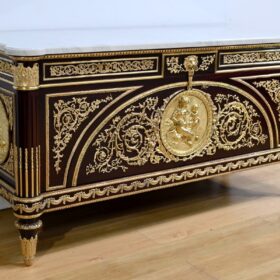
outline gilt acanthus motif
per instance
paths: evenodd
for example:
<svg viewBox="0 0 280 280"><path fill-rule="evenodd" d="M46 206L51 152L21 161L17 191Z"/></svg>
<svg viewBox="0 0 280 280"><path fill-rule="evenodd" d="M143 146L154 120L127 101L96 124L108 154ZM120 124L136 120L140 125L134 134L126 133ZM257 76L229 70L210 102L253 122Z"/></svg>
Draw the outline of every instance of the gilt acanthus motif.
<svg viewBox="0 0 280 280"><path fill-rule="evenodd" d="M226 150L226 151L239 149L245 147L251 148L256 145L265 143L268 137L267 135L263 134L262 130L262 126L260 120L259 121L260 116L249 102L248 100L241 102L239 97L235 95L231 95L217 94L215 98L215 103L218 107L218 115L217 128L213 134L213 139L218 149Z"/></svg>
<svg viewBox="0 0 280 280"><path fill-rule="evenodd" d="M152 59L133 59L129 60L109 61L101 61L103 62L95 61L87 63L72 64L62 65L55 65L50 67L50 73L51 77L79 76L84 75L82 76L93 75L99 75L119 73L139 72L146 71L150 71L155 69L156 65L156 61Z"/></svg>
<svg viewBox="0 0 280 280"><path fill-rule="evenodd" d="M4 131L1 131L1 135L0 145L1 153L3 149L6 149L8 154L5 160L1 165L1 168L8 172L9 174L14 175L14 150L13 143L11 135L12 135L13 127L13 123L14 119L13 114L13 97L11 96L6 95L2 94L0 99L3 103L4 108L2 108L3 112L2 113L6 114L8 123L7 124L7 132L9 135L8 139L9 138L11 140L5 140L3 143L3 136L5 135ZM6 122L2 118L1 123L1 127Z"/></svg>
<svg viewBox="0 0 280 280"><path fill-rule="evenodd" d="M258 88L264 88L268 93L273 102L277 105L278 117L280 122L280 84L279 80L273 79L272 80L268 80L256 82L252 83Z"/></svg>
<svg viewBox="0 0 280 280"><path fill-rule="evenodd" d="M200 157L206 155L212 155L216 153L218 149L227 151L239 149L243 147L252 147L266 142L268 136L262 132L262 128L260 120L260 116L248 100L242 101L235 95L217 94L215 98L215 103L217 107L213 105L213 121L211 129L211 136L205 144L199 150L195 150L190 154L183 156L179 156L171 152L163 145L160 133L161 127L162 117L167 105L178 92L162 101L157 97L150 97L136 105L132 105L125 110L124 117L118 116L112 119L111 124L101 132L98 135L91 145L94 149L91 163L87 164L85 174L100 173L108 173L120 169L124 172L131 166L142 166L148 163L154 164L183 161L188 161L195 157Z"/></svg>
<svg viewBox="0 0 280 280"><path fill-rule="evenodd" d="M71 139L73 135L77 130L82 123L89 117L89 115L99 108L102 104L106 104L114 98L110 95L105 98L101 99L97 99L91 102L87 102L87 97L82 97L78 98L74 97L69 101L59 100L54 104L53 119L53 124L55 132L54 141L54 145L52 151L54 154L53 158L55 162L54 166L57 173L61 170L61 163L64 156L63 152L67 146Z"/></svg>
<svg viewBox="0 0 280 280"><path fill-rule="evenodd" d="M184 64L180 63L179 61L179 57L172 56L174 57L167 57L166 60L167 70L172 74L177 74L183 72L187 72L186 68L185 68ZM201 62L197 70L198 71L205 71L209 69L210 65L211 65L214 63L215 59L215 55L210 55L202 57L201 58Z"/></svg>

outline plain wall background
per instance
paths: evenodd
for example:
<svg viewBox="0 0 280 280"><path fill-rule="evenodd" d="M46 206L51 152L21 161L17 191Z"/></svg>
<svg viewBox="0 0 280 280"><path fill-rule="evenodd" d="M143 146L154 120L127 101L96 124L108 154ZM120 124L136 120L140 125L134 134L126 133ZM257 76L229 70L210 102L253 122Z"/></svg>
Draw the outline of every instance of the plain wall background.
<svg viewBox="0 0 280 280"><path fill-rule="evenodd" d="M260 29L262 25L261 22L265 21L269 23L274 24L279 15L280 0L210 0L142 0L138 1L128 0L107 0L102 1L98 0L50 0L46 1L30 0L12 0L8 1L4 0L0 0L1 6L1 19L0 30L43 29L85 28L100 27L140 26L163 25L174 25L201 24L205 23L210 24L225 23L223 24L240 23L244 23L243 29L252 22L257 22Z"/></svg>
<svg viewBox="0 0 280 280"><path fill-rule="evenodd" d="M1 8L1 16L0 31L11 30L44 29L89 28L99 27L115 27L150 26L205 24L221 24L228 25L238 23L244 24L242 28L250 28L251 23L258 22L258 28L262 28L262 20L275 26L275 20L279 18L280 0L210 0L142 0L138 1L128 0L107 0L101 1L91 0L50 0L46 1L32 0L12 0L8 1L0 0ZM0 197L0 209L8 206Z"/></svg>
<svg viewBox="0 0 280 280"><path fill-rule="evenodd" d="M30 0L14 0L8 1L0 0L1 4L1 19L0 30L37 29L78 28L106 27L139 26L164 25L183 25L193 23L216 23L225 22L227 11L225 1L219 0L216 6L215 1L203 0L142 0L138 1L128 0L109 0L105 1L87 0L50 0L46 1Z"/></svg>

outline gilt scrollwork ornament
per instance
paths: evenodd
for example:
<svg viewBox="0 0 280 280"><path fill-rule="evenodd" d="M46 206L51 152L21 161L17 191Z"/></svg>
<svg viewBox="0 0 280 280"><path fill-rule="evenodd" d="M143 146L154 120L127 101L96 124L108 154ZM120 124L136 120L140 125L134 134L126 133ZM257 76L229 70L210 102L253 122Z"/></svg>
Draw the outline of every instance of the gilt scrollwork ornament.
<svg viewBox="0 0 280 280"><path fill-rule="evenodd" d="M241 101L237 95L217 94L213 103L209 94L196 89L184 91L180 91L162 100L157 97L149 97L136 105L132 105L125 110L124 117L117 116L112 120L110 125L99 134L92 144L94 150L91 163L86 165L86 174L99 173L108 173L120 169L124 172L131 166L142 166L148 163L154 164L184 161L188 161L196 157L201 157L205 155L213 155L219 150L235 150L245 147L252 147L266 142L268 136L263 133L259 114L247 100Z"/></svg>
<svg viewBox="0 0 280 280"><path fill-rule="evenodd" d="M198 60L198 57L196 56L190 56L186 57L183 64L179 62L179 57L171 56L173 57L167 57L166 60L167 70L172 74L177 74L183 72L188 72L187 68L186 67L186 58L192 57L196 57ZM209 56L204 56L200 57L201 61L201 62L196 71L204 71L208 70L210 66L214 63L215 59L215 55L207 55Z"/></svg>
<svg viewBox="0 0 280 280"><path fill-rule="evenodd" d="M268 137L267 135L263 134L262 130L262 126L260 120L260 116L249 102L248 100L241 102L239 97L235 95L226 94L217 94L215 98L215 103L218 107L218 120L216 125L217 127L213 134L213 140L217 148L228 151L229 150L234 150L239 149L245 147L251 148L256 145L265 143Z"/></svg>
<svg viewBox="0 0 280 280"><path fill-rule="evenodd" d="M5 106L1 99L0 100L0 164L3 164L6 160L9 154L10 142L9 123L9 119L6 111Z"/></svg>
<svg viewBox="0 0 280 280"><path fill-rule="evenodd" d="M54 145L52 151L54 154L53 158L55 162L54 167L58 175L61 169L61 163L64 156L63 152L72 138L74 132L76 132L79 127L89 116L92 113L99 108L103 104L105 104L113 100L113 97L110 95L105 98L101 99L97 99L91 102L87 102L87 97L79 97L81 98L73 97L70 101L58 100L54 105L53 120L54 120L53 124L55 132L54 141Z"/></svg>
<svg viewBox="0 0 280 280"><path fill-rule="evenodd" d="M93 156L93 163L89 163L86 167L86 175L97 172L108 173L121 168L124 173L130 166L141 166L147 163L155 164L190 160L195 157L215 154L218 149L227 150L233 150L265 143L268 137L262 131L259 115L247 100L241 101L237 95L216 94L215 101L217 108L209 94L199 89L192 89L194 73L200 69L198 57L193 54L184 58L184 64L178 68L177 59L173 59L172 70L188 72L187 90L181 90L162 100L157 97L149 97L137 105L132 105L124 111L124 117L116 116L105 130L99 134L92 145L94 149Z"/></svg>
<svg viewBox="0 0 280 280"><path fill-rule="evenodd" d="M50 76L53 77L78 76L99 75L119 73L140 72L154 70L156 65L155 60L151 59L132 59L130 60L102 61L95 61L84 63L75 64L59 65L55 65L50 67Z"/></svg>
<svg viewBox="0 0 280 280"><path fill-rule="evenodd" d="M0 101L0 167L9 173L9 174L14 175L14 149L11 135L13 130L13 97L9 95L7 95L1 94Z"/></svg>
<svg viewBox="0 0 280 280"><path fill-rule="evenodd" d="M170 159L163 156L162 149L161 151L162 146L158 145L160 137L160 121L162 113L162 109L159 105L159 99L151 97L137 105L133 105L126 109L124 117L118 116L113 119L112 124L99 135L93 145L95 152L93 156L93 160L94 164L88 164L86 171L87 174L96 172L109 173L114 170L121 169L125 172L129 166L141 166L148 162L154 163L155 164L164 161L170 161ZM165 103L169 100L165 100L163 107L165 107Z"/></svg>
<svg viewBox="0 0 280 280"><path fill-rule="evenodd" d="M278 116L279 122L280 120L280 84L279 80L275 79L270 79L272 80L267 80L255 82L253 84L258 88L264 88L268 93L273 102L277 105Z"/></svg>
<svg viewBox="0 0 280 280"><path fill-rule="evenodd" d="M280 51L272 50L270 51L266 51L250 52L230 53L226 54L222 54L223 58L223 64L227 65L242 64L260 63L280 61Z"/></svg>

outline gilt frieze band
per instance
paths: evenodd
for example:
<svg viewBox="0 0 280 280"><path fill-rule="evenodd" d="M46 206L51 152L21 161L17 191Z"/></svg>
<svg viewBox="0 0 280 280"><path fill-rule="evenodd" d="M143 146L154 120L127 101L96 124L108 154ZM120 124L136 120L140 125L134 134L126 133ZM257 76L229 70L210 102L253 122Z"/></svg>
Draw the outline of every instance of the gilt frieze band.
<svg viewBox="0 0 280 280"><path fill-rule="evenodd" d="M81 61L71 62L49 63L44 63L44 81L55 80L79 78L113 76L125 75L154 74L159 74L159 57L144 57L142 58L128 58L106 59L101 60Z"/></svg>
<svg viewBox="0 0 280 280"><path fill-rule="evenodd" d="M271 67L273 66L280 67L280 49L272 49L270 50L259 50L251 51L229 52L220 52L219 55L218 70L222 71L223 70L236 70L252 68L258 68L267 66Z"/></svg>

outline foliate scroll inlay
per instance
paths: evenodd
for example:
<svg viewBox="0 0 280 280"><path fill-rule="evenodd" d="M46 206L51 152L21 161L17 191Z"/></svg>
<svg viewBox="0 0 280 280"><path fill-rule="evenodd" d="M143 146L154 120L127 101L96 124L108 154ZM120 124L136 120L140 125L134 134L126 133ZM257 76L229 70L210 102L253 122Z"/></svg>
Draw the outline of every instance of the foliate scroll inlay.
<svg viewBox="0 0 280 280"><path fill-rule="evenodd" d="M228 151L263 144L267 141L268 136L262 132L260 116L248 100L241 101L237 95L216 94L213 103L209 94L198 90L194 89L186 91L179 91L161 101L158 97L148 97L144 101L126 108L124 117L118 116L114 117L108 127L98 134L92 145L93 149L92 162L86 165L86 175L97 172L102 173L108 173L120 169L124 172L131 166L141 166L147 163L156 164L191 160L195 157L201 157L205 155L214 155L218 149ZM193 92L189 97L185 94Z"/></svg>
<svg viewBox="0 0 280 280"><path fill-rule="evenodd" d="M118 60L120 59L105 61L107 60L101 61L96 61L80 63L76 64L56 65L50 66L50 77L81 76L102 75L107 74L128 73L149 71L153 70L157 70L157 59L147 59L136 59L124 60L126 59Z"/></svg>
<svg viewBox="0 0 280 280"><path fill-rule="evenodd" d="M6 160L9 154L10 146L10 138L9 119L4 105L1 99L0 100L0 164L3 164Z"/></svg>
<svg viewBox="0 0 280 280"><path fill-rule="evenodd" d="M215 98L215 103L218 107L218 119L216 124L217 128L213 134L213 139L215 144L218 149L226 150L226 151L239 149L245 147L251 148L259 144L264 144L268 138L268 136L262 132L262 125L260 120L260 116L254 108L252 104L250 104L248 100L241 102L239 96L233 95L217 94Z"/></svg>
<svg viewBox="0 0 280 280"><path fill-rule="evenodd" d="M54 105L55 109L53 113L54 121L53 125L54 125L55 134L54 139L54 146L52 150L54 154L53 158L55 161L54 166L57 173L61 170L61 163L64 156L63 152L72 138L74 132L76 132L79 127L89 116L93 112L99 108L101 104L105 104L113 100L113 97L110 95L105 98L101 99L97 99L91 102L87 102L87 97L83 97L79 98L73 97L70 101L58 100Z"/></svg>
<svg viewBox="0 0 280 280"><path fill-rule="evenodd" d="M11 62L0 60L0 72L2 72L8 74L13 75L14 71L13 64Z"/></svg>
<svg viewBox="0 0 280 280"><path fill-rule="evenodd" d="M171 56L173 57L167 57L166 60L167 70L172 74L177 74L183 72L187 72L187 70L183 64L179 62L179 57ZM197 70L200 71L205 71L209 69L210 65L211 65L214 63L215 59L215 55L210 55L206 56L203 56L199 59L201 59L201 62Z"/></svg>
<svg viewBox="0 0 280 280"><path fill-rule="evenodd" d="M267 51L265 52L261 51L259 52L249 52L239 53L227 54L223 54L223 63L226 64L238 64L255 63L270 62L279 61L280 63L280 51Z"/></svg>
<svg viewBox="0 0 280 280"><path fill-rule="evenodd" d="M13 97L11 96L2 94L0 98L0 165L2 169L3 169L12 175L14 175L14 151L13 144L11 136L13 129L13 123L14 119L13 112Z"/></svg>
<svg viewBox="0 0 280 280"><path fill-rule="evenodd" d="M278 117L280 122L280 84L279 80L273 79L270 80L268 80L256 82L252 83L258 88L264 88L268 93L273 102L277 105Z"/></svg>

